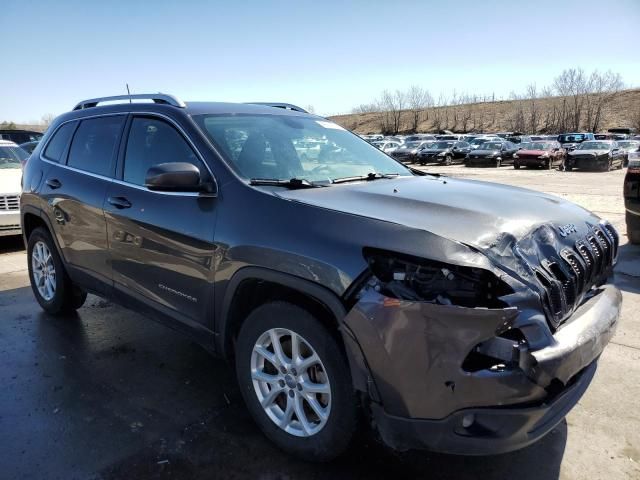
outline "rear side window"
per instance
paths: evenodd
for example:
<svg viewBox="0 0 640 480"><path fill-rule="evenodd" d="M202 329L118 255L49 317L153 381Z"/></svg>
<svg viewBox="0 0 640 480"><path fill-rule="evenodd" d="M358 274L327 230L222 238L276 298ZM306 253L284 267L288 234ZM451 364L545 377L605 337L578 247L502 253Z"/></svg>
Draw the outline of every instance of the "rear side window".
<svg viewBox="0 0 640 480"><path fill-rule="evenodd" d="M74 135L70 149L67 165L89 172L109 177L112 171L112 163L118 148L118 142L124 121L126 116L119 115L83 120Z"/></svg>
<svg viewBox="0 0 640 480"><path fill-rule="evenodd" d="M76 126L76 122L70 122L64 124L56 131L46 147L43 155L46 159L57 162L60 162L71 137Z"/></svg>
<svg viewBox="0 0 640 480"><path fill-rule="evenodd" d="M161 163L180 162L186 162L195 165L200 171L202 179L206 180L208 175L206 169L186 140L182 136L173 126L160 119L143 117L135 117L132 122L128 138L124 164L124 172L123 177L124 181L137 185L144 186L146 174L150 167Z"/></svg>

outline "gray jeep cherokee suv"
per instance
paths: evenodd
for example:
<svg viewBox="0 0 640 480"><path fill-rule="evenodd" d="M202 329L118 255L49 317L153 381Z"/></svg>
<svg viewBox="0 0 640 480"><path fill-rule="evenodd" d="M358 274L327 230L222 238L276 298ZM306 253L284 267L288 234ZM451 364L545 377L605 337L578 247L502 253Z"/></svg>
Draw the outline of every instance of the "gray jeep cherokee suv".
<svg viewBox="0 0 640 480"><path fill-rule="evenodd" d="M559 422L581 397L594 375L597 359L613 334L620 311L621 295L607 280L617 257L618 235L609 223L562 199L519 188L444 177L411 170L334 123L287 104L184 103L174 97L160 94L86 100L55 120L25 167L20 210L33 292L43 309L53 315L80 308L89 291L134 309L187 334L215 354L235 360L239 385L248 409L268 438L280 447L307 459L328 460L346 450L364 416L386 444L396 449L423 448L461 454L489 454L521 448L539 439Z"/></svg>

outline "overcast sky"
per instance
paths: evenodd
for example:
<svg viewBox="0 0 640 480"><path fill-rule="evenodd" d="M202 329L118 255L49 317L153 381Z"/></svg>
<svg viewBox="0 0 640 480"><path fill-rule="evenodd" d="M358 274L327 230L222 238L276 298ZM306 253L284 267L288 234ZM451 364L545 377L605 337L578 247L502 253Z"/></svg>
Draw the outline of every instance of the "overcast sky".
<svg viewBox="0 0 640 480"><path fill-rule="evenodd" d="M490 1L415 2L397 0L392 2L328 0L268 1L87 1L63 0L49 1L1 0L0 29L3 42L0 81L0 120L23 122L40 119L46 113L62 114L84 98L126 93L124 84L128 82L133 93L158 92L173 93L184 100L253 101L284 101L304 106L313 105L317 113L325 115L349 112L356 105L371 102L384 89L404 89L415 83L429 89L436 98L442 91L507 97L511 91L522 91L529 82L546 85L566 67L609 70L620 73L627 84L640 86L640 0Z"/></svg>

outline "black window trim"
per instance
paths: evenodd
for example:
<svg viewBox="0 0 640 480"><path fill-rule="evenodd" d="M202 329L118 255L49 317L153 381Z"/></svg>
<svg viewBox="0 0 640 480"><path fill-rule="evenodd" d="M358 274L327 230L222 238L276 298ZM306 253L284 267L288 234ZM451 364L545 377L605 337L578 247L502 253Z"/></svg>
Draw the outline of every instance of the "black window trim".
<svg viewBox="0 0 640 480"><path fill-rule="evenodd" d="M125 123L125 130L121 138L121 144L119 149L115 175L112 181L114 183L144 191L159 194L177 196L182 196L199 197L204 195L199 192L178 192L149 190L147 187L124 181L124 163L127 144L132 123L135 117L151 117L158 118L165 121L175 128L178 132L192 149L209 174L211 180L216 186L215 190L218 191L217 180L210 167L197 147L185 131L175 120L168 116L157 112L140 111L128 112L129 117Z"/></svg>
<svg viewBox="0 0 640 480"><path fill-rule="evenodd" d="M46 143L40 151L39 159L44 162L54 165L96 178L106 180L110 182L156 194L172 196L183 196L196 197L207 196L197 192L186 192L156 191L118 179L115 174L109 177L75 168L66 164L72 139L75 134L75 129L64 153L65 163L58 162L44 158L43 153L50 140L60 127L66 123L77 122L76 129L82 120L101 117L119 115L125 115L129 118L125 120L123 128L127 129L121 134L116 163L114 172L118 172L124 158L123 143L125 136L128 140L128 130L133 115L150 116L155 116L164 119L173 125L183 136L194 150L197 156L202 162L209 173L212 181L216 186L216 191L218 191L218 187L216 178L200 152L181 126L171 118L163 114L155 112L127 112L100 114L91 115L70 119L60 124L48 139Z"/></svg>
<svg viewBox="0 0 640 480"><path fill-rule="evenodd" d="M41 148L40 153L40 157L41 159L57 165L64 165L63 160L67 158L69 148L72 140L74 136L79 123L76 119L63 122L59 125L56 128L47 139L46 144ZM56 160L46 157L45 153L49 145L55 136L63 126L73 122L76 123L66 144L62 152L60 159Z"/></svg>
<svg viewBox="0 0 640 480"><path fill-rule="evenodd" d="M124 127L126 126L128 117L128 112L118 112L114 113L84 117L77 119L78 123L75 129L65 152L64 162L61 161L60 164L76 171L91 174L97 177L112 179L115 177L116 166L124 131ZM112 117L114 116L124 116L125 118L119 134L116 152L110 160L110 167L108 175L104 175L71 166L68 163L70 150L78 130L84 121L105 117Z"/></svg>

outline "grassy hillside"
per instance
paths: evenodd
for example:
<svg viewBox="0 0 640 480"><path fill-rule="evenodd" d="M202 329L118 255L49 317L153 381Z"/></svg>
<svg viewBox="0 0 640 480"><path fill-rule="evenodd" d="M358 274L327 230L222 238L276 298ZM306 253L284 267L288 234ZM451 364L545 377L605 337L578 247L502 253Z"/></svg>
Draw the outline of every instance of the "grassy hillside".
<svg viewBox="0 0 640 480"><path fill-rule="evenodd" d="M528 133L541 132L557 133L551 128L553 117L559 115L563 107L569 105L573 100L568 97L549 97L536 99L534 108L537 115L536 128L531 128L530 116L532 106L529 100L513 100L428 108L421 112L421 119L417 132L435 132L441 128L458 132L479 131L489 132L518 130L518 117L523 118L526 126L524 130ZM640 129L640 88L620 92L603 111L598 130L603 131L613 127L634 127ZM337 123L358 133L378 133L382 131L381 112L339 115L330 118ZM409 133L411 129L411 121L412 111L402 110L400 133ZM582 122L580 129L586 129L586 125Z"/></svg>

